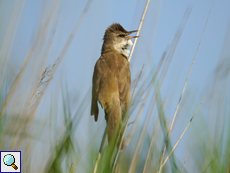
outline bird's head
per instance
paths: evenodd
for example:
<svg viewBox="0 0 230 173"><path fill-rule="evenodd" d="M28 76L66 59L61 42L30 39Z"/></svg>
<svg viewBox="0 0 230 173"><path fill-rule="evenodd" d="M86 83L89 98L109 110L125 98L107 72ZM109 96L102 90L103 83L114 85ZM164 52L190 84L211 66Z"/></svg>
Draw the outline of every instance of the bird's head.
<svg viewBox="0 0 230 173"><path fill-rule="evenodd" d="M131 34L135 32L137 32L137 30L131 31L126 31L120 24L116 23L115 23L111 25L106 29L103 40L104 40L104 42L102 48L102 52L106 51L108 49L114 49L119 52L125 55L127 57L130 52L128 48L130 48L133 44L131 40L133 38L139 37L137 36L128 36Z"/></svg>

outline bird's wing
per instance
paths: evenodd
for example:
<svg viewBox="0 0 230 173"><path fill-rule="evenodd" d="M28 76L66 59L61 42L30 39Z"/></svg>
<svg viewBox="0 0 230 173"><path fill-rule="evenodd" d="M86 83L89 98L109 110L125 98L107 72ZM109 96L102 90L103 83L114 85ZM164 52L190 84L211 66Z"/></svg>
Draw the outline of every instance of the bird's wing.
<svg viewBox="0 0 230 173"><path fill-rule="evenodd" d="M98 119L98 115L99 111L97 102L98 94L99 87L100 83L100 60L99 58L96 64L95 64L93 76L92 83L93 83L92 90L92 94L91 109L91 115L94 115L94 118L96 122Z"/></svg>
<svg viewBox="0 0 230 173"><path fill-rule="evenodd" d="M130 91L131 77L130 71L129 68L129 63L127 62L121 69L119 74L118 77L118 83L119 93L119 97L121 102L125 101L127 93L128 92Z"/></svg>

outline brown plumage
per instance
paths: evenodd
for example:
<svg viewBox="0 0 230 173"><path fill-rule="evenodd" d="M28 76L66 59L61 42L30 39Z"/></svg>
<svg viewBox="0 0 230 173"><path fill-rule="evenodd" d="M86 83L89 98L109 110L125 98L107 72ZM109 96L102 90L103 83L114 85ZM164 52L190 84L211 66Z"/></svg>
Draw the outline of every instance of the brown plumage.
<svg viewBox="0 0 230 173"><path fill-rule="evenodd" d="M97 61L94 68L93 79L91 110L91 115L94 115L95 121L97 121L99 111L97 101L98 101L104 110L105 114L105 118L107 123L107 128L108 140L109 144L116 139L118 132L121 127L121 117L123 121L126 112L129 105L130 99L130 92L131 76L129 68L129 63L127 57L128 52L129 54L128 46L130 46L130 42L131 38L135 38L136 36L125 37L135 31L127 31L119 24L115 23L110 25L105 32L103 40L104 40L103 45L101 51L101 57ZM123 149L126 143L122 140L122 147ZM120 107L121 109L121 115L120 114Z"/></svg>

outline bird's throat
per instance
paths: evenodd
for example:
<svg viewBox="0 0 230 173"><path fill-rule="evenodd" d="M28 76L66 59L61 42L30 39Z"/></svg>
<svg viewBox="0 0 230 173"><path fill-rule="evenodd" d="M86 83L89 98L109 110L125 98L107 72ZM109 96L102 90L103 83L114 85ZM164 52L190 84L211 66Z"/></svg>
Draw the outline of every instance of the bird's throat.
<svg viewBox="0 0 230 173"><path fill-rule="evenodd" d="M115 49L116 50L122 54L123 54L128 57L128 56L130 52L129 48L134 44L132 43L131 39L123 39L122 41L117 43L118 42L114 43L113 44L113 45Z"/></svg>

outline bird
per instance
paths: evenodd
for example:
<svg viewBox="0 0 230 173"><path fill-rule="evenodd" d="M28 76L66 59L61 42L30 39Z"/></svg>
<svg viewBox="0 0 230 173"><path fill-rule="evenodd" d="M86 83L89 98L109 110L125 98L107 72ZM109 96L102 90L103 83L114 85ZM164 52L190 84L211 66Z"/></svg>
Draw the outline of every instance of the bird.
<svg viewBox="0 0 230 173"><path fill-rule="evenodd" d="M130 64L128 60L128 56L130 52L129 48L133 45L131 38L136 38L139 36L128 36L131 34L138 31L137 30L131 31L127 31L118 23L114 23L106 29L103 39L103 44L101 50L101 56L97 61L94 67L92 82L92 90L91 111L91 115L94 116L95 121L99 120L98 119L98 115L99 111L98 102L104 110L105 116L108 139L108 143L109 145L115 142L118 137L118 133L121 128L122 123L125 119L125 115L129 106L130 102L130 89L131 81ZM125 139L123 139L121 146L122 151L125 147Z"/></svg>

